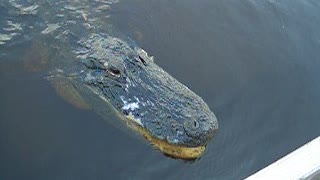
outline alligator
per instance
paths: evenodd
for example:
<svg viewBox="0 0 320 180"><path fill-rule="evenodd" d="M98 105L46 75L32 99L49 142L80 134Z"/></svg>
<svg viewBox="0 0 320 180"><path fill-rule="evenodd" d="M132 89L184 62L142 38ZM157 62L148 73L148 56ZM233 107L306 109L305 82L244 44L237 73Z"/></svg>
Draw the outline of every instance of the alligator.
<svg viewBox="0 0 320 180"><path fill-rule="evenodd" d="M170 75L155 63L152 56L148 55L146 51L139 47L129 38L121 35L108 22L108 11L111 5L117 2L116 0L69 0L65 1L59 0L0 0L0 47L16 47L18 43L33 42L33 50L28 50L24 58L34 55L35 51L41 51L36 59L41 59L42 66L50 66L47 78L58 92L68 100L81 107L95 111L103 118L110 119L110 112L116 115L119 122L127 128L141 135L157 149L166 155L181 159L196 159L202 156L209 141L216 133L218 129L218 120L203 99ZM27 66L34 70L40 69L36 62L32 61ZM9 52L2 51L0 57L8 56Z"/></svg>

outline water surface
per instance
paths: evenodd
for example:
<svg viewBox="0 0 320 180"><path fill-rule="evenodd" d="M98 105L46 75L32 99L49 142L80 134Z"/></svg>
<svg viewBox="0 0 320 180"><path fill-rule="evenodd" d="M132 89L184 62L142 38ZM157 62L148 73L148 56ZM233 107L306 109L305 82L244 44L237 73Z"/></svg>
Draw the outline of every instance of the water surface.
<svg viewBox="0 0 320 180"><path fill-rule="evenodd" d="M219 122L219 133L208 145L207 150L202 158L192 163L168 158L153 149L145 142L132 137L108 123L92 112L80 110L70 105L57 95L46 79L46 73L27 73L18 66L19 57L11 57L10 63L0 63L0 77L1 81L0 98L0 179L224 179L241 179L248 176L297 148L312 139L320 135L320 80L320 63L319 59L320 45L320 3L315 0L241 1L231 0L223 1L201 0L197 1L187 0L166 0L162 1L150 0L124 0L112 6L110 20L123 36L129 37L139 46L155 57L155 61L168 72L203 98L215 113ZM19 51L24 48L21 44L5 51Z"/></svg>

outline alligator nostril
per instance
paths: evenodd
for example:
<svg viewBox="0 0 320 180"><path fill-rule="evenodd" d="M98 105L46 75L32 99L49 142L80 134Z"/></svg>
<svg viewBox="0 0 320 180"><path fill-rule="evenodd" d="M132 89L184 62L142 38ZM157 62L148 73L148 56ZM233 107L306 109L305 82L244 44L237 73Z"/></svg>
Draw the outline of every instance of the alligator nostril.
<svg viewBox="0 0 320 180"><path fill-rule="evenodd" d="M190 132L194 132L198 131L198 130L200 126L199 122L196 120L187 120L186 122L185 120L184 127L186 131L192 133Z"/></svg>
<svg viewBox="0 0 320 180"><path fill-rule="evenodd" d="M192 122L194 123L193 126L194 124L194 128L198 128L199 127L199 123L196 121Z"/></svg>

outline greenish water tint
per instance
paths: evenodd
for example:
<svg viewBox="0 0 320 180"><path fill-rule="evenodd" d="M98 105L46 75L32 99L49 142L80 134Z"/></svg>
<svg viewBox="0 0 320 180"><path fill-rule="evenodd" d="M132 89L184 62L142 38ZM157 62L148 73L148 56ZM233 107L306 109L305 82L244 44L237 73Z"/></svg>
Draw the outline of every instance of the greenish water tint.
<svg viewBox="0 0 320 180"><path fill-rule="evenodd" d="M319 108L320 104L320 60L319 56L320 44L320 3L315 0L300 1L296 0L264 1L238 1L234 0L222 1L201 0L197 1L186 0L174 1L126 0L112 6L110 19L113 25L150 54L160 66L202 97L214 111L219 121L219 133L208 146L205 155L199 160L192 163L168 158L153 150L145 143L129 136L113 126L107 123L94 113L75 109L60 98L45 79L45 73L26 73L17 66L19 56L10 58L10 63L0 63L0 108L0 179L224 179L242 179L290 152L320 134ZM0 61L4 61L2 53L9 50L17 53L28 46L23 44L9 49L0 49Z"/></svg>

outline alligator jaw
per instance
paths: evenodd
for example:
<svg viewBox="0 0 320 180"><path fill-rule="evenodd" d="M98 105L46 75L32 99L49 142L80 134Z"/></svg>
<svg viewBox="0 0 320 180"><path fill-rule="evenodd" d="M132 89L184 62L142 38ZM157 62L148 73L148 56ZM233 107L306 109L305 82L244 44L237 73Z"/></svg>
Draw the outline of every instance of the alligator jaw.
<svg viewBox="0 0 320 180"><path fill-rule="evenodd" d="M145 137L155 148L159 150L166 155L173 158L188 160L194 160L200 158L203 154L205 150L205 146L191 147L187 147L179 145L173 144L171 144L164 140L159 139L155 137L149 132L144 128L139 125L135 122L133 122L130 118L124 117L127 125L132 129Z"/></svg>
<svg viewBox="0 0 320 180"><path fill-rule="evenodd" d="M135 120L133 116L125 116L118 111L112 106L111 105L107 99L102 96L100 96L101 99L107 103L110 107L114 109L118 118L132 130L135 132L137 132L141 135L145 137L149 142L151 144L165 155L174 158L186 160L194 160L200 158L204 153L206 146L207 145L204 145L196 147L188 147L180 145L172 144L166 141L153 136L151 133L139 124L137 120ZM92 89L89 85L88 88Z"/></svg>

